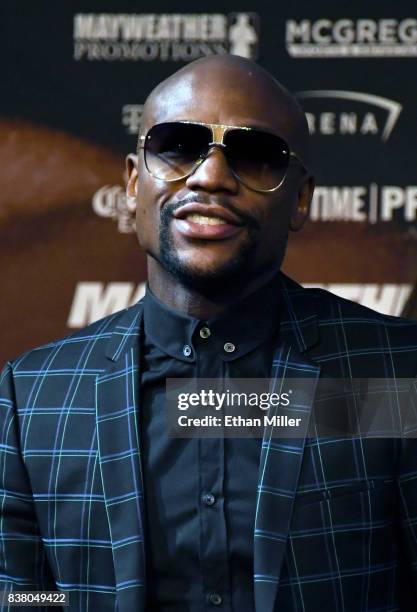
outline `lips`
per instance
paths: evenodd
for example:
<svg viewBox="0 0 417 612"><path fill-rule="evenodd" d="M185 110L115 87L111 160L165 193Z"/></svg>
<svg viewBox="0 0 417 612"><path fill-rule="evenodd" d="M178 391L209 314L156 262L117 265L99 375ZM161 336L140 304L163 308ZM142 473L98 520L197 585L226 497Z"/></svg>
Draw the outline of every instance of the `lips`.
<svg viewBox="0 0 417 612"><path fill-rule="evenodd" d="M182 206L175 211L174 217L180 219L184 219L191 215L199 215L201 216L220 219L229 224L239 226L243 225L242 220L235 214L221 206L217 205L208 205L197 203L189 203Z"/></svg>
<svg viewBox="0 0 417 612"><path fill-rule="evenodd" d="M177 209L174 213L174 228L185 237L210 240L220 240L225 239L239 233L244 225L241 219L236 215L230 211L218 205L207 205L196 203L189 203Z"/></svg>

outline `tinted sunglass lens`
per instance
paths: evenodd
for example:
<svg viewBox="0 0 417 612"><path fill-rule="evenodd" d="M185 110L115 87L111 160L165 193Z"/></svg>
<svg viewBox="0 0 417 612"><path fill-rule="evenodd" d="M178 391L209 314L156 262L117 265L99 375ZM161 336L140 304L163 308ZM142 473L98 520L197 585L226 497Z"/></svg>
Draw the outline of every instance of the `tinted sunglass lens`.
<svg viewBox="0 0 417 612"><path fill-rule="evenodd" d="M203 126L174 122L170 123L157 124L149 131L145 141L145 162L149 171L154 177L164 180L174 180L187 176L192 170L198 160L207 153L211 135L210 130Z"/></svg>
<svg viewBox="0 0 417 612"><path fill-rule="evenodd" d="M226 133L225 141L228 160L233 170L243 183L252 188L264 190L274 189L283 181L289 165L289 149L285 141L276 135L256 130L240 130L236 129Z"/></svg>

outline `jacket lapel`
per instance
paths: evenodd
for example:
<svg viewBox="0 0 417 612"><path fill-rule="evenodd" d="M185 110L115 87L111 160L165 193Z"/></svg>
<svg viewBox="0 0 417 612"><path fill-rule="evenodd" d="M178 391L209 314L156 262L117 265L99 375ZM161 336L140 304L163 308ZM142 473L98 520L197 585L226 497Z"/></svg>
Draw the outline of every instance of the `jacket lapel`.
<svg viewBox="0 0 417 612"><path fill-rule="evenodd" d="M121 317L108 344L107 356L110 360L110 365L106 372L97 378L96 389L96 413L100 466L105 502L110 530L116 583L117 603L119 612L145 611L145 568L144 535L143 486L140 455L139 433L137 419L139 406L138 391L140 357L139 352L139 339L141 327L142 307L140 303L127 310Z"/></svg>
<svg viewBox="0 0 417 612"><path fill-rule="evenodd" d="M305 299L305 290L282 275L282 293L284 304L278 343L274 353L271 377L270 392L280 392L281 388L291 389L292 393L289 406L280 409L279 414L293 418L302 417L303 427L298 438L279 437L274 433L274 425L265 426L264 432L259 470L254 535L254 582L255 604L257 612L270 612L274 610L293 507L303 456L306 435L316 387L321 368L302 353L318 341L317 319L308 299L302 304L297 297ZM278 414L277 407L269 406L268 417Z"/></svg>

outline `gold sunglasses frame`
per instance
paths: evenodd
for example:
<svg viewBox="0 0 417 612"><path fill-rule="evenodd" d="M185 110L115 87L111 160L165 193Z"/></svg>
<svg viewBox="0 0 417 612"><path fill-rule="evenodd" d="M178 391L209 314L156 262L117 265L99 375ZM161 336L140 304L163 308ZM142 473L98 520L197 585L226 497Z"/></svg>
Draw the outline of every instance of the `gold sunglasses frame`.
<svg viewBox="0 0 417 612"><path fill-rule="evenodd" d="M283 138L271 131L266 130L245 126L239 126L188 121L181 121L163 122L156 124L145 134L139 135L138 140L138 149L145 149L145 143L151 129L157 126L172 123L201 126L209 128L212 134L212 140L209 144L209 149L205 155L197 160L190 171L182 176L172 179L162 179L154 175L149 169L145 160L145 166L150 175L157 179L166 182L174 182L182 180L192 175L196 170L207 158L212 148L217 147L221 149L226 149L227 145L224 144L225 135L230 131L236 130L251 131L262 131L276 136L284 142L289 152L289 161L288 166L282 179L278 185L272 188L268 189L255 188L246 184L233 169L229 164L230 170L235 178L249 189L261 193L271 193L277 191L283 184L287 176L291 158L296 159L300 164L305 172L308 172L306 167L299 155L293 152Z"/></svg>

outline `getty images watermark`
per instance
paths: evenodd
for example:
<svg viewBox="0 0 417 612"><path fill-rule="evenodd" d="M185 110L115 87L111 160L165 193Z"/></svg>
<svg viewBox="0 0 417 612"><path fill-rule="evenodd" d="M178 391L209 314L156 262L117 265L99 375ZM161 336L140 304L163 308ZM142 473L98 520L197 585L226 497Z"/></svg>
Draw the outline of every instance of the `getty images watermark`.
<svg viewBox="0 0 417 612"><path fill-rule="evenodd" d="M315 437L328 438L377 437L382 438L417 437L417 384L414 379L333 379L299 378L277 379L166 379L166 410L167 432L170 437L190 438L195 437L275 437L284 438Z"/></svg>

